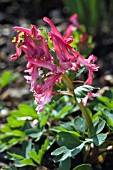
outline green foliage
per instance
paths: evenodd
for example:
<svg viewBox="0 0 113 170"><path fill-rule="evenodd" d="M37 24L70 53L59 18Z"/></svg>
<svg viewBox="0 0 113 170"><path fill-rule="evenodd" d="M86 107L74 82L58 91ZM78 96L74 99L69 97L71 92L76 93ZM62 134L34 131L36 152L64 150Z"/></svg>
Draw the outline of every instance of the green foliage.
<svg viewBox="0 0 113 170"><path fill-rule="evenodd" d="M64 104L64 101L68 101L69 99L67 96L63 97L59 100L55 102L50 105L46 105L45 109L42 113L38 115L34 109L29 105L25 104L22 104L18 105L18 109L10 111L10 115L7 117L7 121L1 129L0 142L0 152L6 151L6 150L10 148L10 152L8 152L7 160L8 159L10 159L14 161L14 165L17 167L30 166L34 166L38 165L41 166L41 161L42 163L43 156L45 153L50 147L55 140L55 136L53 136L50 141L49 137L49 133L48 137L42 145L39 145L38 142L39 141L44 137L44 133L48 133L47 124L51 127L51 125L49 121L49 119L56 120L63 118L73 111L73 104L71 104L71 102L67 105ZM16 145L20 145L23 149L16 149ZM35 124L32 122L36 122Z"/></svg>
<svg viewBox="0 0 113 170"><path fill-rule="evenodd" d="M83 169L88 170L92 170L92 168L90 164L84 164L80 165L74 168L73 170L85 170Z"/></svg>
<svg viewBox="0 0 113 170"><path fill-rule="evenodd" d="M38 153L37 155L36 151L33 151L29 152L29 154L30 158L38 164L41 165L41 161L44 154L47 150L49 145L49 138L47 138L44 143L41 147L41 148Z"/></svg>
<svg viewBox="0 0 113 170"><path fill-rule="evenodd" d="M13 153L8 152L9 158L10 159L14 161L15 162L15 166L18 167L22 167L27 165L28 167L28 165L32 166L36 166L36 164L41 165L42 158L45 153L49 147L49 138L47 138L44 143L44 145L43 143L40 149L38 148L37 150L36 145L34 145L31 141L30 139L27 143L27 141L24 141L22 147L22 151L18 150L14 150L15 153L11 152Z"/></svg>
<svg viewBox="0 0 113 170"><path fill-rule="evenodd" d="M76 117L74 121L74 126L79 133L84 134L85 132L86 127L86 123L85 119L80 117Z"/></svg>
<svg viewBox="0 0 113 170"><path fill-rule="evenodd" d="M105 121L103 120L98 121L100 120L95 120L97 121L93 122L94 123L90 125L88 133L89 139L90 137L93 141L93 142L96 146L100 146L105 140L107 137L107 135L103 133L99 133L104 129L105 125Z"/></svg>
<svg viewBox="0 0 113 170"><path fill-rule="evenodd" d="M102 147L109 146L109 143L106 143L106 141L109 141L109 135L106 133L112 133L113 127L113 122L112 124L113 116L113 109L112 105L113 95L113 89L106 93L102 96L97 97L97 98L93 104L94 108L95 114L92 113L93 110L90 108L86 108L91 115L92 123L89 127L87 127L85 118L78 116L73 117L70 113L79 111L73 107L73 101L70 97L66 96L60 98L60 100L56 100L55 102L45 106L45 110L41 114L37 115L36 111L30 106L26 104L20 104L17 110L10 111L10 116L7 117L7 121L1 129L0 142L0 152L7 151L10 147L10 149L7 153L7 159L13 160L15 167L34 166L42 166L42 161L44 155L55 141L59 147L54 150L50 155L54 156L53 160L55 163L59 163L59 169L61 170L64 168L70 170L71 168L71 160L75 158L79 154L82 152L85 153L87 152L86 146L92 147L92 150L95 146ZM89 91L95 89L95 88L91 86L83 85L78 88L74 93L81 99L88 94ZM88 164L84 164L76 167L73 169L82 169L86 168L89 170L93 168ZM20 145L17 150L16 145ZM56 125L53 123L57 121ZM37 122L34 124L33 126L33 122ZM43 142L39 142L43 140Z"/></svg>
<svg viewBox="0 0 113 170"><path fill-rule="evenodd" d="M80 153L86 145L105 147L105 143L109 146L105 141L109 141L109 137L106 133L111 132L112 134L113 126L113 122L112 124L113 116L113 109L112 105L113 95L113 90L111 89L110 91L104 92L106 93L102 96L97 97L97 98L94 103L93 101L94 106L94 110L97 111L94 115L90 109L87 109L90 114L91 114L91 118L93 123L87 128L85 119L81 117L74 117L76 118L71 121L65 122L60 122L59 126L54 127L53 131L57 132L57 137L56 135L57 142L60 147L52 152L51 154L55 156L53 160L55 161L53 162L59 162L59 170L60 168L62 169L67 159L67 165L68 169L70 169L71 165L70 164L71 158L75 158L73 157L77 155L76 154ZM88 94L89 90L91 90L95 89L94 87L84 85L86 86L81 87L76 90L75 89L76 94L80 99L84 97ZM84 165L84 164L74 168L82 169L87 168L92 170L91 165Z"/></svg>
<svg viewBox="0 0 113 170"><path fill-rule="evenodd" d="M66 161L67 161L67 166L70 170L70 164L71 159L69 158L74 158L77 154L81 152L86 142L87 141L81 141L80 138L83 135L84 138L84 134L86 126L85 119L83 118L78 117L71 121L66 123L62 122L61 121L60 126L54 128L53 130L54 130L58 133L57 136L57 142L60 147L51 153L51 154L55 156L54 161L56 162L60 162L59 165L59 170L60 168L62 169ZM84 127L84 131L83 129Z"/></svg>
<svg viewBox="0 0 113 170"><path fill-rule="evenodd" d="M0 89L4 88L6 86L14 81L20 76L19 73L13 73L10 69L9 71L5 71L1 74L0 81Z"/></svg>
<svg viewBox="0 0 113 170"><path fill-rule="evenodd" d="M56 156L54 159L55 162L61 162L70 157L74 157L75 156L80 152L81 152L82 148L83 150L84 144L83 142L82 144L81 144L76 147L72 149L68 149L67 147L63 147L63 146L57 149L51 153L52 155Z"/></svg>
<svg viewBox="0 0 113 170"><path fill-rule="evenodd" d="M113 129L113 89L112 89L108 91L104 91L106 92L102 95L104 96L101 96L97 97L97 98L99 102L99 103L95 105L94 110L97 111L96 115L98 115L103 119L106 121L107 125L110 129Z"/></svg>
<svg viewBox="0 0 113 170"><path fill-rule="evenodd" d="M112 103L112 99L113 95L111 95L112 89L110 95L110 101L107 96L101 96L96 99L102 103L95 104L94 110L97 112L93 115L91 110L89 108L88 110L92 116L91 117L93 123L88 127L87 127L85 118L77 116L70 121L68 118L70 117L70 113L77 111L73 106L73 100L71 101L71 98L67 96L61 98L55 102L50 105L47 104L44 111L38 115L32 107L26 104L22 104L18 106L18 110L10 111L10 115L7 119L7 123L1 128L0 145L0 151L2 152L10 148L10 152L8 152L7 158L13 160L16 167L31 166L41 166L42 160L45 153L50 147L56 141L59 147L54 150L50 155L54 156L53 161L59 164L59 169L67 168L67 170L70 170L71 166L71 159L74 159L78 153L83 152L86 145L97 146L102 146L105 142L108 136L106 135L105 126L110 127L111 130L113 126L112 121L112 105L109 103ZM94 87L85 85L77 89L75 93L80 99L88 94L89 91L95 89ZM44 138L46 132L48 136L43 144L39 145L38 142ZM81 165L75 168L87 168L91 169L91 165ZM15 144L21 143L22 150L16 149ZM30 123L34 121L37 123L32 127ZM58 121L57 125L52 126L54 121ZM66 103L70 100L71 102L64 106L64 100ZM51 118L51 122L49 121Z"/></svg>
<svg viewBox="0 0 113 170"><path fill-rule="evenodd" d="M53 97L53 98L50 104L46 104L44 111L40 114L43 115L41 114L45 114L45 112L46 112L48 116L52 118L53 120L62 119L64 118L72 112L73 112L75 108L74 106L73 99L72 99L68 96L63 96L63 97L58 95L58 98ZM44 117L42 116L41 116L41 119L44 119L45 115ZM59 96L60 98L58 101Z"/></svg>
<svg viewBox="0 0 113 170"><path fill-rule="evenodd" d="M59 170L65 170L63 169L67 170L70 170L71 164L71 160L72 159L69 158L65 159L65 160L60 162L59 166Z"/></svg>
<svg viewBox="0 0 113 170"><path fill-rule="evenodd" d="M18 117L25 117L29 116L34 119L37 119L38 117L37 113L36 112L33 108L28 105L24 104L20 104L18 107L18 112L19 110L18 115ZM12 114L15 112L10 113ZM16 114L17 116L17 113Z"/></svg>
<svg viewBox="0 0 113 170"><path fill-rule="evenodd" d="M88 85L84 85L77 87L74 91L76 99L78 102L79 103L82 101L80 100L87 96L87 94L91 91L95 89L99 89L98 88Z"/></svg>

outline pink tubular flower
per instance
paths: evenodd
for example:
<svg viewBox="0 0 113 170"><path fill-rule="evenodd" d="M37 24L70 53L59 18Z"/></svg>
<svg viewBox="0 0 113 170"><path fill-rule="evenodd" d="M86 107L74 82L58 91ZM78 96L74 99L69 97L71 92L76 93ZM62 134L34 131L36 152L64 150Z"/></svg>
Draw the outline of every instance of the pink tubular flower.
<svg viewBox="0 0 113 170"><path fill-rule="evenodd" d="M84 59L88 62L87 63L85 66L86 68L89 72L89 76L85 83L85 84L89 85L87 84L92 84L93 77L93 73L94 71L98 71L99 68L100 67L93 63L97 60L97 59L98 58L93 55L90 55L88 59Z"/></svg>
<svg viewBox="0 0 113 170"><path fill-rule="evenodd" d="M67 44L70 44L73 40L73 38L71 37L67 38L62 36L60 32L58 30L50 19L46 17L44 17L43 20L49 24L51 28L53 34L57 36L63 41Z"/></svg>
<svg viewBox="0 0 113 170"><path fill-rule="evenodd" d="M80 25L78 21L78 15L77 14L73 14L69 19L69 20L72 24L78 28L80 27Z"/></svg>
<svg viewBox="0 0 113 170"><path fill-rule="evenodd" d="M88 35L88 34L85 33L85 35L84 33L80 39L80 43L82 43L87 39Z"/></svg>
<svg viewBox="0 0 113 170"><path fill-rule="evenodd" d="M63 39L61 39L56 35L51 33L49 34L51 37L53 42L54 48L57 54L57 56L60 62L70 61L75 60L75 59L74 55L71 55L68 50L68 46L61 40Z"/></svg>
<svg viewBox="0 0 113 170"><path fill-rule="evenodd" d="M21 49L19 45L20 41L19 40L20 33L19 32L16 36L15 46L16 50L16 51L17 52L9 57L13 60L16 60L21 54Z"/></svg>
<svg viewBox="0 0 113 170"><path fill-rule="evenodd" d="M94 95L94 92L93 94L91 90L86 97L82 99L82 103L85 107L87 103L87 101L88 99L93 100L93 98L98 96L100 94L96 93Z"/></svg>
<svg viewBox="0 0 113 170"><path fill-rule="evenodd" d="M99 67L95 64L94 63L97 59L98 58L93 55L90 55L88 59L83 58L81 55L79 55L78 60L78 62L84 65L85 67L89 72L89 76L85 83L85 84L89 85L92 84L93 76L93 71L98 71L98 69Z"/></svg>
<svg viewBox="0 0 113 170"><path fill-rule="evenodd" d="M47 45L47 44L42 36L38 36L38 40L41 46L42 47L46 57L46 60L52 60L52 57L49 51L49 49Z"/></svg>
<svg viewBox="0 0 113 170"><path fill-rule="evenodd" d="M52 71L53 72L55 72L57 69L57 67L53 64L47 61L43 61L38 59L34 59L30 57L26 57L27 60L31 63L37 66L38 67L43 67L48 69Z"/></svg>
<svg viewBox="0 0 113 170"><path fill-rule="evenodd" d="M58 82L60 77L61 77L61 73L54 75L49 77L43 84L36 87L36 89L34 89L34 95L37 105L38 103L37 111L40 112L43 110L45 104L49 102L51 100L53 87L56 82Z"/></svg>
<svg viewBox="0 0 113 170"><path fill-rule="evenodd" d="M36 39L38 32L38 30L37 30L35 25L33 25L32 24L31 29L29 29L21 27L15 26L17 27L13 27L13 30L16 30L20 32L23 32L34 37L34 39Z"/></svg>
<svg viewBox="0 0 113 170"><path fill-rule="evenodd" d="M27 83L31 84L31 86L30 91L34 92L35 87L36 89L37 84L36 79L38 78L39 74L39 70L40 70L37 66L33 65L32 64L31 68L30 68L26 70L25 69L25 73L29 73L29 76L27 75L23 77L27 80Z"/></svg>
<svg viewBox="0 0 113 170"><path fill-rule="evenodd" d="M46 17L44 17L43 20L49 24L51 26L52 32L62 39L64 39L60 32L58 30L50 19Z"/></svg>
<svg viewBox="0 0 113 170"><path fill-rule="evenodd" d="M79 54L76 50L73 49L72 51L72 47L68 45L61 39L56 35L52 33L49 33L49 34L52 39L54 47L54 49L56 52L59 62L59 67L62 73L63 73L67 70L71 70L76 72L80 68L80 64L78 68L77 58ZM69 51L70 51L70 49L72 53L71 55Z"/></svg>
<svg viewBox="0 0 113 170"><path fill-rule="evenodd" d="M76 28L75 27L73 24L70 24L67 28L65 32L64 37L68 38L73 32Z"/></svg>
<svg viewBox="0 0 113 170"><path fill-rule="evenodd" d="M64 37L67 38L73 33L73 31L80 28L80 25L78 21L78 15L77 14L73 14L69 19L69 20L71 23L67 28L65 32Z"/></svg>

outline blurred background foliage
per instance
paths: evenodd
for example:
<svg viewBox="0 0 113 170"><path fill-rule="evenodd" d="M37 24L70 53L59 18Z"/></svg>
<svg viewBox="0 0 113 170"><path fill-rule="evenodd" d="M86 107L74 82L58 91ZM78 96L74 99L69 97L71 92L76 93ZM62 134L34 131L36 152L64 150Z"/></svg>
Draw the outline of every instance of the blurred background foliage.
<svg viewBox="0 0 113 170"><path fill-rule="evenodd" d="M113 23L111 21L113 18L113 1L111 0L78 0L63 0L63 1L67 8L70 14L76 13L78 14L80 23L84 24L86 27L88 32L93 33L97 32L100 27L101 27L101 29L108 29L106 30L110 31L113 25ZM105 28L102 28L103 26Z"/></svg>

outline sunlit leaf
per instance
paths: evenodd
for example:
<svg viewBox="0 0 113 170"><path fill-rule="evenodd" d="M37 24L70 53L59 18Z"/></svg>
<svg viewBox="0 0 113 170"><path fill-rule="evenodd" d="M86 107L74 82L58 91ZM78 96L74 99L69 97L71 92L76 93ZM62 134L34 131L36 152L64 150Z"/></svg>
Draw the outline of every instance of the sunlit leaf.
<svg viewBox="0 0 113 170"><path fill-rule="evenodd" d="M19 162L24 166L28 166L28 165L32 166L36 166L31 159L24 159Z"/></svg>

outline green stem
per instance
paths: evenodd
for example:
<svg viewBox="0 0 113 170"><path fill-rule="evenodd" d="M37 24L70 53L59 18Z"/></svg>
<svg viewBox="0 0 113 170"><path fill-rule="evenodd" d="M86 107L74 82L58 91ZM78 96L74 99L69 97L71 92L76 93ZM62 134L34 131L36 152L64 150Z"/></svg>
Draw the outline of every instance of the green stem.
<svg viewBox="0 0 113 170"><path fill-rule="evenodd" d="M75 99L75 101L79 107L82 113L83 117L85 117L87 125L90 126L92 123L92 121L90 117L88 112L87 111L86 107L83 106L82 102L78 103L76 100L76 95L74 99ZM62 79L63 81L66 85L71 91L74 91L75 88L73 84L72 83L72 82L66 73L65 72L62 76Z"/></svg>
<svg viewBox="0 0 113 170"><path fill-rule="evenodd" d="M92 123L92 121L88 112L86 108L86 107L83 106L82 102L80 103L77 102L77 103L79 107L82 112L83 117L85 117L87 125L90 126Z"/></svg>
<svg viewBox="0 0 113 170"><path fill-rule="evenodd" d="M70 79L66 73L65 72L62 76L62 79L63 81L70 90L73 91L75 89L73 84L72 83Z"/></svg>

